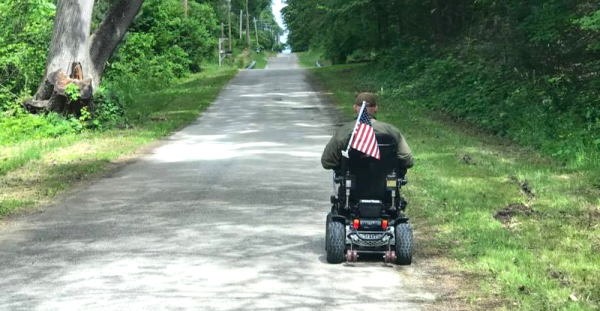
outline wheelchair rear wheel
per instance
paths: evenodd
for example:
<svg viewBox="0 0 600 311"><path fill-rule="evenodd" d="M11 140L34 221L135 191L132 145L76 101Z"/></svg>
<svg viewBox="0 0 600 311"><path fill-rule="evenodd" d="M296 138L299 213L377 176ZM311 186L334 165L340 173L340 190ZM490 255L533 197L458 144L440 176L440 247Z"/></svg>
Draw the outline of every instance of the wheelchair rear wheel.
<svg viewBox="0 0 600 311"><path fill-rule="evenodd" d="M413 234L412 225L409 223L401 223L396 225L395 232L396 246L395 244L396 254L396 263L399 265L409 265L412 263L413 243Z"/></svg>
<svg viewBox="0 0 600 311"><path fill-rule="evenodd" d="M345 253L344 255L346 238L345 237L345 225L337 221L333 221L330 216L328 218L326 236L326 241L327 261L330 263L341 263L344 261Z"/></svg>

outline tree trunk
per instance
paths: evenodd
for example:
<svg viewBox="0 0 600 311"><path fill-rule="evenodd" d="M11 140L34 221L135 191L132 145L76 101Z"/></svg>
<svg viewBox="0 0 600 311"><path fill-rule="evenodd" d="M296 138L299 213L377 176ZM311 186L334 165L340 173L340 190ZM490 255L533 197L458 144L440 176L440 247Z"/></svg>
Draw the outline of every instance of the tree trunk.
<svg viewBox="0 0 600 311"><path fill-rule="evenodd" d="M141 7L143 0L116 0L94 34L90 34L94 0L58 0L53 32L44 77L33 99L27 100L24 107L32 112L47 111L53 111L65 114L70 113L78 114L81 107L88 105L92 102L93 88L99 86L106 62L124 36L133 19ZM79 87L80 93L77 99L68 97L64 92L69 84L73 84Z"/></svg>
<svg viewBox="0 0 600 311"><path fill-rule="evenodd" d="M249 9L248 1L250 0L246 0L245 6L246 10L246 43L248 48L251 48L250 36L250 32L249 13Z"/></svg>

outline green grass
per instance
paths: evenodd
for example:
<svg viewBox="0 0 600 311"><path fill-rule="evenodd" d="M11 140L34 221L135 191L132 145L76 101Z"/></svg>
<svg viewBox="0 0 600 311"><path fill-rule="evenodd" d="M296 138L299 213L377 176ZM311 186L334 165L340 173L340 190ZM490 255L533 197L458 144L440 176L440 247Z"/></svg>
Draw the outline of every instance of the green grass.
<svg viewBox="0 0 600 311"><path fill-rule="evenodd" d="M12 170L19 168L33 160L38 160L46 153L55 149L71 145L78 140L77 135L70 134L51 139L29 140L20 142L11 146L3 146L2 150L0 150L0 176L1 176Z"/></svg>
<svg viewBox="0 0 600 311"><path fill-rule="evenodd" d="M276 52L264 51L260 53L256 53L254 50L251 54L251 57L256 63L255 69L263 69L267 66L268 60L268 58L272 57L276 55Z"/></svg>
<svg viewBox="0 0 600 311"><path fill-rule="evenodd" d="M165 136L177 129L195 120L201 112L215 100L222 87L234 76L237 68L207 66L202 72L163 90L143 95L125 107L125 113L133 125L130 129L120 130L116 129L103 132L87 131L77 135L70 134L51 139L23 141L13 145L5 146L0 150L0 219L10 213L50 201L54 196L71 188L71 186L105 171L114 165L113 162L133 152L140 147Z"/></svg>
<svg viewBox="0 0 600 311"><path fill-rule="evenodd" d="M241 51L238 47L234 48L235 60L234 62L236 67L243 69L247 68L251 63L252 61L256 61L256 65L255 65L254 69L263 69L267 66L269 58L274 56L278 53L274 52L265 50L259 53L255 51L250 51L246 49L242 50Z"/></svg>
<svg viewBox="0 0 600 311"><path fill-rule="evenodd" d="M319 51L314 50L310 50L305 52L297 53L299 62L302 67L307 68L315 68L316 66L316 61L320 59L322 59L322 53Z"/></svg>
<svg viewBox="0 0 600 311"><path fill-rule="evenodd" d="M467 282L478 282L474 289L464 294L474 307L491 304L499 310L598 310L600 304L600 172L566 167L533 151L478 132L467 126L451 122L422 108L418 100L408 101L393 94L381 94L379 120L395 124L403 132L416 157L416 166L409 173L410 182L405 191L410 203L408 211L418 231L425 235L433 234L435 238L419 244L421 256L441 255L453 258L463 272L473 276ZM367 66L330 66L314 70L317 77L332 93L341 110L348 114L355 95L360 89ZM510 205L519 206L521 210L504 223L494 218L497 212ZM522 189L525 183L530 187L534 196L530 196ZM576 302L568 299L572 293L578 298Z"/></svg>

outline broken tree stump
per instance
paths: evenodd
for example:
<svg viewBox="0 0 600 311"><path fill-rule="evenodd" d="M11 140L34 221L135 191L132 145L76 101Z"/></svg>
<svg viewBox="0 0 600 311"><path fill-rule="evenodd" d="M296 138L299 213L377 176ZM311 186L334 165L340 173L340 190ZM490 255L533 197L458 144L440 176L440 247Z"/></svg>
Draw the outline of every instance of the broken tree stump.
<svg viewBox="0 0 600 311"><path fill-rule="evenodd" d="M54 112L65 115L72 115L79 116L82 108L92 105L93 92L92 81L90 78L84 79L83 69L80 63L73 63L71 67L71 74L69 75L60 70L50 73L47 77L44 83L37 92L35 97L24 102L24 108L31 113L37 113ZM75 100L69 97L66 92L67 88L70 84L76 85L79 90L79 97Z"/></svg>

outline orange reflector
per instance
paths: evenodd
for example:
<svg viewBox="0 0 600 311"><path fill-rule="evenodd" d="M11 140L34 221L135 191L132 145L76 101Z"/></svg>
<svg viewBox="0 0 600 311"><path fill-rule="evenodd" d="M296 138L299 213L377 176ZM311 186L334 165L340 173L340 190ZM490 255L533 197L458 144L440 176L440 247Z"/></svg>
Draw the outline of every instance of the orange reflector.
<svg viewBox="0 0 600 311"><path fill-rule="evenodd" d="M383 221L382 219L382 226L383 230L387 230L388 226L388 220L384 219Z"/></svg>
<svg viewBox="0 0 600 311"><path fill-rule="evenodd" d="M355 229L359 229L359 219L354 219L353 224Z"/></svg>

